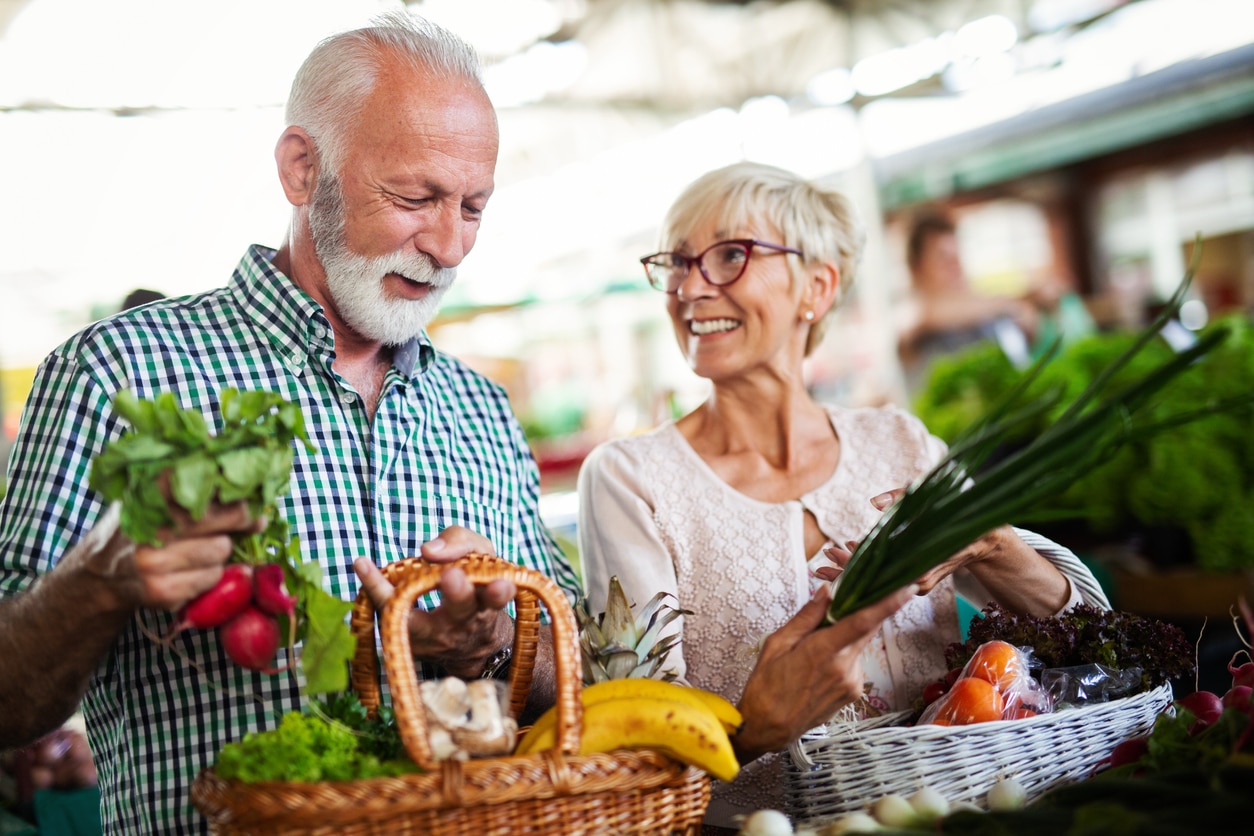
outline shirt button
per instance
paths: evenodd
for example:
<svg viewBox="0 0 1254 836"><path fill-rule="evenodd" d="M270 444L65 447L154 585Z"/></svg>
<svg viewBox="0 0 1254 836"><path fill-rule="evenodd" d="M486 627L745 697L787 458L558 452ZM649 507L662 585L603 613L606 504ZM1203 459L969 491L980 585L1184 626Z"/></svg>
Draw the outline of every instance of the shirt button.
<svg viewBox="0 0 1254 836"><path fill-rule="evenodd" d="M313 329L313 336L317 339L321 340L326 334L326 329L320 324L316 324Z"/></svg>
<svg viewBox="0 0 1254 836"><path fill-rule="evenodd" d="M351 392L343 392L340 396L341 403L345 405L350 405L356 402L357 396Z"/></svg>

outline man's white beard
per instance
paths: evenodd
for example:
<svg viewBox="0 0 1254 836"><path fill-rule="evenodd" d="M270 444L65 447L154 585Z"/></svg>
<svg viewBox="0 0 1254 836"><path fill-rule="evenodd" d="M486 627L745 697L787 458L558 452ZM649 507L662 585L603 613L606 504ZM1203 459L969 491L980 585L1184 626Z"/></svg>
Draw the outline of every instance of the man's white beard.
<svg viewBox="0 0 1254 836"><path fill-rule="evenodd" d="M392 346L399 346L417 337L434 316L444 294L456 278L455 268L438 268L427 255L397 252L383 256L370 257L354 254L347 247L344 234L344 216L338 182L330 181L319 184L310 209L310 225L315 238L315 248L326 275L328 290L339 314L351 328L361 336ZM423 298L415 300L388 297L381 282L390 272L427 285L431 288Z"/></svg>

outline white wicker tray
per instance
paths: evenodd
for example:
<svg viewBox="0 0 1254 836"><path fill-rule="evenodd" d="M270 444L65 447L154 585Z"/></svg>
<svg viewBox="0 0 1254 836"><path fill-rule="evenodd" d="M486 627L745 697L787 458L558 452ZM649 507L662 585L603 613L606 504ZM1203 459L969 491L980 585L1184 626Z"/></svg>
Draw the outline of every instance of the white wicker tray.
<svg viewBox="0 0 1254 836"><path fill-rule="evenodd" d="M906 712L850 723L829 723L826 736L798 743L785 758L785 811L796 822L820 824L862 807L891 792L907 796L925 784L937 790L952 802L967 802L986 809L985 794L1002 777L1012 777L1026 789L1029 801L1054 787L1084 779L1124 739L1149 733L1156 717L1173 702L1170 683L1151 691L1118 700L1023 719L988 722L962 726L900 726L911 714Z"/></svg>

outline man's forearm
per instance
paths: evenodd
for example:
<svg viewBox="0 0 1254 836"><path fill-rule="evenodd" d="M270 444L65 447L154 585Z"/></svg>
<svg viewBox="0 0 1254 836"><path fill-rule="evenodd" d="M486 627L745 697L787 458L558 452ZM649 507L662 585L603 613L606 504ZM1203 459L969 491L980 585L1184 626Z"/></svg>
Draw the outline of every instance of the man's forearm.
<svg viewBox="0 0 1254 836"><path fill-rule="evenodd" d="M102 609L91 577L66 566L66 571L52 571L26 592L0 602L0 718L0 749L25 745L61 725L77 709L91 677L130 618L130 612Z"/></svg>
<svg viewBox="0 0 1254 836"><path fill-rule="evenodd" d="M111 508L88 534L61 559L56 568L39 578L30 588L12 598L0 600L0 718L0 749L23 745L56 728L77 709L91 677L133 615L134 607L124 603L98 571L92 571L92 560L117 560L134 548L118 531L118 508Z"/></svg>

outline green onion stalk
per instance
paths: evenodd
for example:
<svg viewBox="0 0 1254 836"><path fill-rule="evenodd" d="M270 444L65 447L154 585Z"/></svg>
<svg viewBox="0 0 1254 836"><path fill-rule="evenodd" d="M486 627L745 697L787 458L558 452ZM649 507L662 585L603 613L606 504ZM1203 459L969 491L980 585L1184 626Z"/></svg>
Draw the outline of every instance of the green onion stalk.
<svg viewBox="0 0 1254 836"><path fill-rule="evenodd" d="M1020 438L1025 429L1060 403L1061 387L1029 398L1030 386L1059 351L1057 339L999 404L958 436L941 461L913 483L858 544L840 576L825 622L832 623L912 582L994 528L1027 519L1081 476L1112 456L1123 445L1219 412L1254 404L1254 392L1210 402L1173 415L1137 422L1138 413L1155 402L1155 395L1226 340L1229 329L1217 326L1134 382L1115 389L1110 381L1177 316L1197 268L1200 241L1188 270L1169 302L1129 347L1080 394L1049 427L980 473L991 453Z"/></svg>

